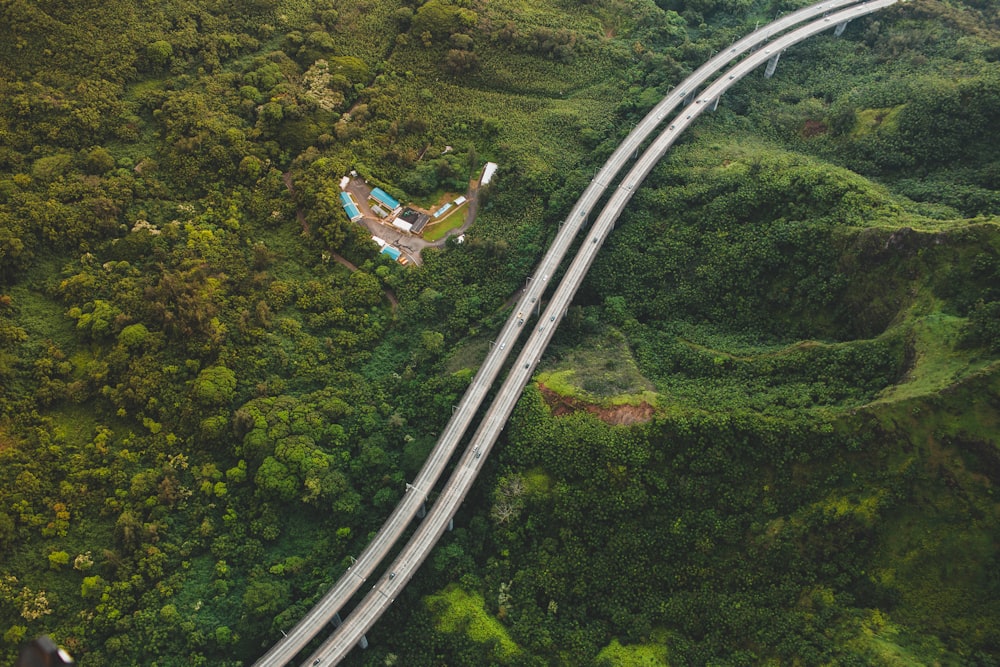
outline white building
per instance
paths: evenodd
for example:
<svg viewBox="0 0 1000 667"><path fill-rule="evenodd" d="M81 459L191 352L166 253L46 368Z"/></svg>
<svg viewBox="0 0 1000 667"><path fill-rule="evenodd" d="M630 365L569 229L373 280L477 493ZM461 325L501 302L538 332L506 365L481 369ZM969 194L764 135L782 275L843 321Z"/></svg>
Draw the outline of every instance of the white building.
<svg viewBox="0 0 1000 667"><path fill-rule="evenodd" d="M480 182L481 185L487 185L491 182L492 178L498 167L496 163L491 162L487 162L483 170L482 176Z"/></svg>

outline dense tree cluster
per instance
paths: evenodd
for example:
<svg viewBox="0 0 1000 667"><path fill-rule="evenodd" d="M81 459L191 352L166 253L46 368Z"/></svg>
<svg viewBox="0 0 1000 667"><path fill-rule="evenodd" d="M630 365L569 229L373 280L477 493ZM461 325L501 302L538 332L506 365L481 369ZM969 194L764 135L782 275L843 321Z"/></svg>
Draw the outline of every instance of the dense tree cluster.
<svg viewBox="0 0 1000 667"><path fill-rule="evenodd" d="M366 543L419 468L532 266L601 159L682 74L762 20L797 3L752 7L743 1L534 3L290 0L61 3L15 0L0 7L0 620L0 662L11 662L19 641L47 631L83 664L236 665L251 662L316 600ZM553 364L613 333L660 402L648 424L614 428L583 412L556 418L531 386L462 516L392 613L399 632L380 639L356 664L602 664L645 652L681 664L890 663L889 658L988 665L997 651L996 515L985 480L995 483L995 359L1000 346L997 126L1000 105L995 6L917 1L851 27L846 40L816 38L770 80L734 89L717 112L648 179L603 252L544 363ZM349 171L427 206L464 192L486 158L502 164L494 187L480 191L479 218L464 241L424 251L422 266L404 268L378 254L369 234L343 216L336 184ZM594 371L591 390L616 386Z"/></svg>

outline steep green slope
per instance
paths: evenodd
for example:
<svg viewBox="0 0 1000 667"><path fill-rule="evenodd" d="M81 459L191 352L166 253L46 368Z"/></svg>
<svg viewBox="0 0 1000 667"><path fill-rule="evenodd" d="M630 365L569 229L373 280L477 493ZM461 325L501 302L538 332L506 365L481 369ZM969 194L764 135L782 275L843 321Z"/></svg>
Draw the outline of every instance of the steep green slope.
<svg viewBox="0 0 1000 667"><path fill-rule="evenodd" d="M646 425L610 426L583 411L555 418L543 395L530 387L499 454L501 468L489 494L491 529L474 525L445 548L466 585L496 593L496 613L509 622L513 640L550 664L627 664L616 643L669 656L669 664L993 664L997 643L996 539L1000 526L993 488L997 481L1000 360L970 340L968 318L957 315L959 293L988 299L997 282L964 269L980 255L994 256L1000 229L990 221L930 222L906 211L905 201L857 228L829 221L820 207L793 221L773 222L768 216L802 202L793 187L771 195L759 221L747 214L738 233L718 212L743 142L719 150L718 137L704 137L690 146L659 173L691 174L651 190L595 268L591 289L597 303L576 318L582 348L591 352L607 344L586 332L587 322L615 323L628 336L639 368L656 387L657 414ZM798 178L795 168L767 165L767 147L757 146L764 181ZM453 639L434 646L468 665L476 641ZM585 376L595 372L574 352L550 360L553 370L573 369ZM711 174L684 161L692 153L728 165ZM839 280L823 301L806 298L827 275ZM879 294L891 310L873 321L868 294ZM546 493L532 493L526 477L545 475ZM408 660L430 650L424 642L413 654L395 645ZM893 201L884 191L860 180L855 184ZM667 229L657 223L665 209L674 213ZM478 565L457 559L464 550L479 557ZM491 540L484 550L476 544L476 530ZM807 160L834 180L838 171ZM667 258L689 258L675 271ZM717 196L692 202L705 189Z"/></svg>
<svg viewBox="0 0 1000 667"><path fill-rule="evenodd" d="M785 56L773 80L754 79L735 90L647 180L599 259L541 368L540 390L529 386L498 453L496 476L479 498L490 507L444 545L427 582L451 581L484 593L519 645L541 664L723 664L992 665L999 653L996 562L1000 507L994 498L1000 459L1000 361L996 340L1000 207L990 175L996 156L996 15L920 2L851 29L848 42L821 37ZM436 617L432 609L395 615L415 628L390 644L391 655L418 663L432 651L458 664L481 664L490 646L458 631L430 640L418 637ZM656 413L645 425L613 426L622 414L594 378L613 383L631 365L655 388ZM625 335L633 361L607 341Z"/></svg>

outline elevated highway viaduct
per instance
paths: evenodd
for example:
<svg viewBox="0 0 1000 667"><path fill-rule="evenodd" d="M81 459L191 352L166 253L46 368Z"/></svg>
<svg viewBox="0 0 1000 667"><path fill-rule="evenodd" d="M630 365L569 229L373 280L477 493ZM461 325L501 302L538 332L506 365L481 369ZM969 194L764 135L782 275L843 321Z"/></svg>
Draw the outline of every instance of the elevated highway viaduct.
<svg viewBox="0 0 1000 667"><path fill-rule="evenodd" d="M337 617L339 611L370 577L416 516L423 511L425 501L439 480L481 404L525 326L525 319L541 298L549 283L592 211L620 171L665 118L730 62L764 43L768 38L803 22L845 6L865 7L852 0L826 0L784 16L746 36L706 62L661 100L633 129L597 173L570 212L533 275L512 313L418 475L408 486L403 498L370 543L346 572L311 610L264 655L255 663L255 667L286 665L329 623Z"/></svg>

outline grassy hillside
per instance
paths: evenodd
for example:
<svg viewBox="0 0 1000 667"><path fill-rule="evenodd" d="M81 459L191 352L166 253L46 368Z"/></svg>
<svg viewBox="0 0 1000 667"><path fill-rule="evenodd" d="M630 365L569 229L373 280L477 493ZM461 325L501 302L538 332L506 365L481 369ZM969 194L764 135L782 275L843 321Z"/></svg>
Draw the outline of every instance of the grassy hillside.
<svg viewBox="0 0 1000 667"><path fill-rule="evenodd" d="M876 664L997 664L997 553L998 371L995 311L1000 224L995 181L995 14L921 2L849 29L845 40L821 37L786 54L773 80L754 79L733 91L649 177L602 254L520 406L491 484L480 496L490 515L443 545L466 587L486 591L517 643L547 664ZM471 665L488 645L460 633L429 643L409 634L391 647L405 662L436 650ZM646 425L620 426L614 404L645 384L657 409ZM423 627L424 612L397 612L396 620ZM547 494L533 494L527 480L545 475ZM443 572L425 575L429 581L457 580Z"/></svg>

